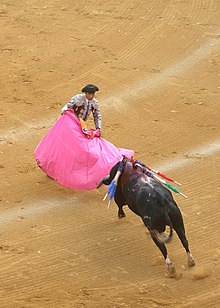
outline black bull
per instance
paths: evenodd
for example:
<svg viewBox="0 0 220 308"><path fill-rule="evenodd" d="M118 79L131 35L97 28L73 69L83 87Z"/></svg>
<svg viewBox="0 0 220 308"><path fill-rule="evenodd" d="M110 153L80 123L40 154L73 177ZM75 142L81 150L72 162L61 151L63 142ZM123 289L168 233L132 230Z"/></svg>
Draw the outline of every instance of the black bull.
<svg viewBox="0 0 220 308"><path fill-rule="evenodd" d="M124 158L123 161L123 170L119 179L114 199L118 207L118 218L122 218L126 216L123 210L123 206L126 205L136 214L141 217L144 224L148 229L153 240L163 255L166 263L168 275L171 276L175 275L175 268L168 256L165 243L170 241L172 237L172 231L175 230L182 244L186 251L188 260L188 266L194 266L195 264L194 258L190 252L188 242L185 234L185 230L181 212L173 198L171 192L158 181L145 175L140 167L135 167L128 159ZM98 188L103 184L109 185L114 178L118 169L120 162L118 162L111 170L109 175L103 178L96 188ZM166 228L167 225L170 229L169 236L162 235Z"/></svg>

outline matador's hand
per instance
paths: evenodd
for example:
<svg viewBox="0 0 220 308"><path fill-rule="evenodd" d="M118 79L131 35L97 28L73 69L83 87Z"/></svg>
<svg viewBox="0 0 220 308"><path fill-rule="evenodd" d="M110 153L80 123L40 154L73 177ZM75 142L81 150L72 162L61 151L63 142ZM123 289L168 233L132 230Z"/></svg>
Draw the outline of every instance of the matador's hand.
<svg viewBox="0 0 220 308"><path fill-rule="evenodd" d="M99 137L101 137L102 131L101 133L101 129L97 128L97 130L99 133Z"/></svg>

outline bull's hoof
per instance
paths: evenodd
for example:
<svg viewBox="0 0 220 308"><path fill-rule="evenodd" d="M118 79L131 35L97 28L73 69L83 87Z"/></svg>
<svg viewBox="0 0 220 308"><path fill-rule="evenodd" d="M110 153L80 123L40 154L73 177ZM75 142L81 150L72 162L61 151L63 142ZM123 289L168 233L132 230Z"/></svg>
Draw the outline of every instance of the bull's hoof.
<svg viewBox="0 0 220 308"><path fill-rule="evenodd" d="M174 264L170 263L171 264L167 265L167 271L166 276L169 278L176 278L177 277L176 274L176 270Z"/></svg>
<svg viewBox="0 0 220 308"><path fill-rule="evenodd" d="M118 219L121 219L127 216L125 214L123 211L122 213L118 213Z"/></svg>
<svg viewBox="0 0 220 308"><path fill-rule="evenodd" d="M195 266L195 261L194 257L190 254L188 254L188 266L191 267Z"/></svg>

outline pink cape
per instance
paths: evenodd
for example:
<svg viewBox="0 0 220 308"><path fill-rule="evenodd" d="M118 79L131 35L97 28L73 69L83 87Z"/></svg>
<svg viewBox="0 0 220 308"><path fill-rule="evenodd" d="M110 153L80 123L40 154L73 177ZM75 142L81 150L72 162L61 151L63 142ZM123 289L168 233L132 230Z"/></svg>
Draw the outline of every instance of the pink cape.
<svg viewBox="0 0 220 308"><path fill-rule="evenodd" d="M126 155L129 159L134 155L133 151L115 147L114 145L102 138L96 137L89 139L88 136L83 133L79 119L71 111L67 111L64 115L61 116L48 132L44 138L40 142L35 150L34 154L38 165L47 175L62 185L77 190L88 190L95 189L100 180L105 176L108 175L112 167L121 159L122 155Z"/></svg>

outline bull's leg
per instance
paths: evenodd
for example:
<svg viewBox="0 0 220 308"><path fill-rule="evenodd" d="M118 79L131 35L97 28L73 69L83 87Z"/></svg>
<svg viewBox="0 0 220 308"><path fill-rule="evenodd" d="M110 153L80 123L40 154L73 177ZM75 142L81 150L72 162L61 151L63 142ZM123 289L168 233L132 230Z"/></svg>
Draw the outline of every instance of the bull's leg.
<svg viewBox="0 0 220 308"><path fill-rule="evenodd" d="M164 257L166 263L167 271L167 276L171 278L174 277L175 277L176 272L174 264L172 263L167 254L167 250L165 245L157 240L152 232L150 232L152 238L157 247L159 248Z"/></svg>
<svg viewBox="0 0 220 308"><path fill-rule="evenodd" d="M171 209L170 213L172 222L173 223L173 227L177 234L182 244L186 251L187 255L187 262L190 267L195 265L195 261L194 258L190 252L189 247L188 241L185 234L185 229L182 215L178 207L176 205L175 207Z"/></svg>
<svg viewBox="0 0 220 308"><path fill-rule="evenodd" d="M118 206L118 218L120 219L126 217L126 216L123 210L123 206Z"/></svg>
<svg viewBox="0 0 220 308"><path fill-rule="evenodd" d="M195 265L195 261L193 256L190 252L187 238L186 238L184 226L182 226L178 228L175 228L175 230L178 236L181 241L182 244L186 251L187 255L187 262L189 267L191 267Z"/></svg>
<svg viewBox="0 0 220 308"><path fill-rule="evenodd" d="M124 200L123 196L120 191L121 190L117 191L116 192L116 193L114 197L115 203L117 204L118 208L118 218L120 219L126 217L126 216L123 210L123 206L126 204Z"/></svg>

